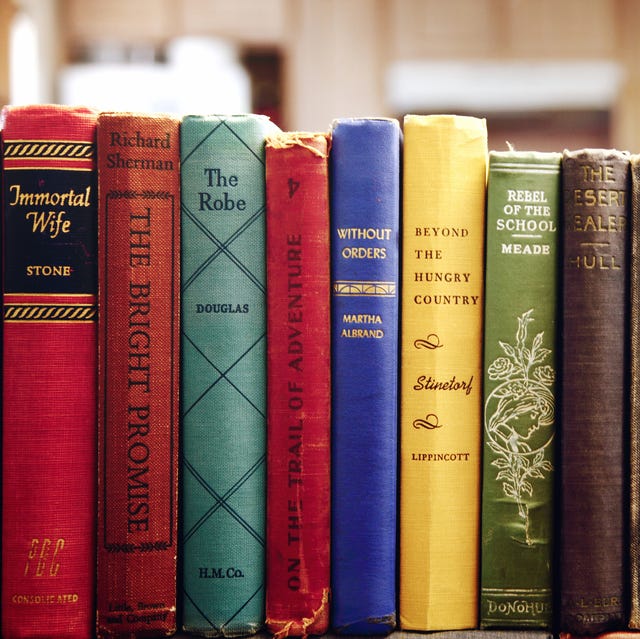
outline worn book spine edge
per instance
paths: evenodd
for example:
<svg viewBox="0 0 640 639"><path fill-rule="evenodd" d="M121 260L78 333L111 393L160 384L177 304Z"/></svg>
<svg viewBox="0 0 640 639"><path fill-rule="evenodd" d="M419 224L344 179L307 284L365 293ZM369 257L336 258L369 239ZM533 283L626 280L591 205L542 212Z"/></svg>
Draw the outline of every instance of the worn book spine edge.
<svg viewBox="0 0 640 639"><path fill-rule="evenodd" d="M579 634L594 634L625 628L627 593L626 556L628 457L627 395L628 347L628 302L629 154L613 149L585 149L564 152L562 165L564 230L562 275L563 287L562 332L562 420L560 490L561 520L559 544L559 630Z"/></svg>
<svg viewBox="0 0 640 639"><path fill-rule="evenodd" d="M97 130L99 195L99 410L98 573L96 627L98 637L131 636L166 636L174 633L177 626L177 553L179 410L180 244L179 121L171 116L124 113L100 113Z"/></svg>
<svg viewBox="0 0 640 639"><path fill-rule="evenodd" d="M333 122L330 160L332 224L332 308L333 415L332 446L332 629L341 634L386 634L396 627L397 462L398 418L397 398L398 384L399 248L401 130L397 120L378 118L345 118Z"/></svg>
<svg viewBox="0 0 640 639"><path fill-rule="evenodd" d="M266 363L265 204L264 137L279 130L268 118L252 114L184 116L181 128L181 151L183 266L182 377L182 451L182 523L182 557L181 574L182 628L187 632L204 636L242 636L257 633L265 623L266 431ZM231 567L231 574L243 575L235 579L218 578L222 567ZM220 313L198 313L198 305L223 308ZM216 409L210 408L209 387L216 396ZM230 514L234 515L209 519L210 513ZM233 215L223 207L235 207ZM231 302L232 312L225 312Z"/></svg>
<svg viewBox="0 0 640 639"><path fill-rule="evenodd" d="M481 378L484 236L487 154L486 121L462 116L412 116L405 116L404 139L402 336L401 341L400 569L399 598L400 626L406 629L429 631L477 627L478 618L479 523L482 420ZM438 270L468 274L457 281L430 283L427 274ZM429 486L429 500L421 499L421 486ZM454 454L455 464L445 463Z"/></svg>
<svg viewBox="0 0 640 639"><path fill-rule="evenodd" d="M95 485L96 255L97 189L95 179L95 112L90 109L49 105L5 107L2 115L3 183L3 398L2 635L83 639L93 633L95 574ZM32 205L41 197L47 201L43 207Z"/></svg>
<svg viewBox="0 0 640 639"><path fill-rule="evenodd" d="M558 238L560 219L560 153L500 152L491 151L490 155L487 203L487 251L486 260L484 396L485 400L482 517L480 624L483 628L533 627L551 629L553 621L553 558L554 496L557 362ZM535 428L531 431L514 426L509 440L510 424L518 424L517 414L530 419ZM530 411L528 405L533 396L543 410ZM524 380L531 392L523 395L516 383Z"/></svg>
<svg viewBox="0 0 640 639"><path fill-rule="evenodd" d="M631 156L631 215L629 285L630 297L630 412L629 416L630 430L630 531L629 539L630 599L629 626L633 629L640 629L640 154Z"/></svg>
<svg viewBox="0 0 640 639"><path fill-rule="evenodd" d="M266 627L276 638L325 634L329 625L330 493L330 443L331 413L329 257L328 142L326 135L288 132L267 137L265 151L267 219L266 228L267 288L267 545L266 568Z"/></svg>

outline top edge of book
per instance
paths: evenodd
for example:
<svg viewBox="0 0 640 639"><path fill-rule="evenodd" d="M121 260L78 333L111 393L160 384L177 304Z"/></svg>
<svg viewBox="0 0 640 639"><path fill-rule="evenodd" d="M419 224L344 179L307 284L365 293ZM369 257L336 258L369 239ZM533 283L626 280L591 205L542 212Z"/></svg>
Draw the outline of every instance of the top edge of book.
<svg viewBox="0 0 640 639"><path fill-rule="evenodd" d="M81 105L72 105L48 103L42 104L33 104L17 105L7 104L2 107L3 113L25 113L32 114L71 113L84 113L92 115L97 115L101 111L93 107Z"/></svg>
<svg viewBox="0 0 640 639"><path fill-rule="evenodd" d="M563 157L578 158L582 156L589 157L591 156L604 159L609 158L617 158L626 159L631 157L631 153L625 150L621 150L614 148L596 148L587 147L579 149L565 149L563 152Z"/></svg>
<svg viewBox="0 0 640 639"><path fill-rule="evenodd" d="M170 120L178 122L182 119L180 116L174 114L158 112L130 111L100 111L98 115L99 120L106 119L130 119L128 118L141 119L150 121L163 120Z"/></svg>
<svg viewBox="0 0 640 639"><path fill-rule="evenodd" d="M271 122L271 118L266 115L247 112L245 113L213 114L186 114L182 116L182 120L224 121L227 120L261 120Z"/></svg>
<svg viewBox="0 0 640 639"><path fill-rule="evenodd" d="M559 163L562 158L562 152L554 151L514 150L501 151L495 150L490 150L489 155L491 162L516 162L543 161Z"/></svg>
<svg viewBox="0 0 640 639"><path fill-rule="evenodd" d="M266 148L274 150L281 150L295 148L306 149L311 153L321 158L327 158L330 146L330 136L324 133L303 132L279 131L272 134L267 135L265 139Z"/></svg>
<svg viewBox="0 0 640 639"><path fill-rule="evenodd" d="M486 129L487 124L485 118L464 115L448 114L436 114L424 115L406 114L403 119L404 125L431 126L435 125L442 126L471 128L475 126L479 129Z"/></svg>
<svg viewBox="0 0 640 639"><path fill-rule="evenodd" d="M334 118L331 123L331 128L334 128L339 125L350 124L365 124L374 122L378 122L388 124L399 127L400 123L397 118L381 116L361 116L357 117L344 117Z"/></svg>

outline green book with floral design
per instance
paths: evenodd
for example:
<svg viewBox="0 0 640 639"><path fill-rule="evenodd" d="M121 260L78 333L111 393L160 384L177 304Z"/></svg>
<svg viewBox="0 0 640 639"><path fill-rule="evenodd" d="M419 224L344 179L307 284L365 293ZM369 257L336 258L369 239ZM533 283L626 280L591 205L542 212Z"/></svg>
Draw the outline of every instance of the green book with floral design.
<svg viewBox="0 0 640 639"><path fill-rule="evenodd" d="M550 628L552 621L552 605L554 441L556 422L556 396L557 364L556 341L559 278L558 231L561 204L560 153L507 151L490 153L487 204L486 280L484 363L484 436L481 553L481 596L480 623L483 628L517 627Z"/></svg>

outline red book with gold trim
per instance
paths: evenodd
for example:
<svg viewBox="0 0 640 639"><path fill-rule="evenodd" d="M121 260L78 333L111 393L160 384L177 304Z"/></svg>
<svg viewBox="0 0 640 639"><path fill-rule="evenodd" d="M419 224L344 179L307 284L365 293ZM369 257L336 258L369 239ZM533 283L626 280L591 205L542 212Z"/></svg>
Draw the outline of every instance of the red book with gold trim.
<svg viewBox="0 0 640 639"><path fill-rule="evenodd" d="M3 108L3 314L2 569L2 632L5 637L87 638L93 636L95 565L96 310L96 236L95 133L96 113L88 109L48 105Z"/></svg>
<svg viewBox="0 0 640 639"><path fill-rule="evenodd" d="M330 487L330 289L329 263L328 143L326 134L282 133L266 138L267 253L267 378L268 400L267 425L267 502L266 627L278 637L317 635L327 632L329 619Z"/></svg>
<svg viewBox="0 0 640 639"><path fill-rule="evenodd" d="M179 250L180 246L179 147L179 120L169 116L127 113L101 113L98 120L99 225L98 229L99 271L98 526L97 635L101 637L163 636L176 632L177 482L179 403Z"/></svg>

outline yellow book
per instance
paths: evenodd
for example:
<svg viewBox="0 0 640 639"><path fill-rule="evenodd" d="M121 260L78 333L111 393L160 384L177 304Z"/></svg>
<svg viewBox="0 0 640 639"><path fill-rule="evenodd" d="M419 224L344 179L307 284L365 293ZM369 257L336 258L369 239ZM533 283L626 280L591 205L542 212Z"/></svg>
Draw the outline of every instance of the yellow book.
<svg viewBox="0 0 640 639"><path fill-rule="evenodd" d="M482 419L482 356L483 275L485 202L488 149L486 123L484 119L447 115L421 116L407 115L404 121L404 183L402 295L401 393L400 552L399 599L400 627L409 630L444 630L476 627L478 620L479 525Z"/></svg>

